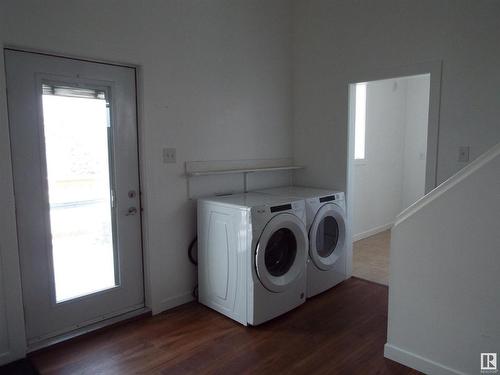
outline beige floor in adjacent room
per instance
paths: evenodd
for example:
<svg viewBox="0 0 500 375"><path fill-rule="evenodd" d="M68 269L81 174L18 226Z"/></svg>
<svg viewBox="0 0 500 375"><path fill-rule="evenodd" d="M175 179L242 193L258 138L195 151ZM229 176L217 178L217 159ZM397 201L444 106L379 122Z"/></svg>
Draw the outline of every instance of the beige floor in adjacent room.
<svg viewBox="0 0 500 375"><path fill-rule="evenodd" d="M390 234L390 229L367 238L354 242L353 247L353 276L354 276L388 286L389 264Z"/></svg>

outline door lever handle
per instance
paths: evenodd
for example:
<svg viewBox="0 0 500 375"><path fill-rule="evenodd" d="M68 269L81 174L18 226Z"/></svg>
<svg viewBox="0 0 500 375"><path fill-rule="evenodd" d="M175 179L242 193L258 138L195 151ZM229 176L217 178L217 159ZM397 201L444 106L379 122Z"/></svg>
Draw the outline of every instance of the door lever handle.
<svg viewBox="0 0 500 375"><path fill-rule="evenodd" d="M134 207L129 207L129 208L126 214L124 215L127 216L131 216L136 214L137 213L137 209Z"/></svg>

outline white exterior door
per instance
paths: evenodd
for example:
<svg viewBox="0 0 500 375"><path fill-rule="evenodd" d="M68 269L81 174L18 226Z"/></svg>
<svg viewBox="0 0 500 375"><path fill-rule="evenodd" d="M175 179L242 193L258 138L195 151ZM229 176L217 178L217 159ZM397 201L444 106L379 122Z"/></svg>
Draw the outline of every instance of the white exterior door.
<svg viewBox="0 0 500 375"><path fill-rule="evenodd" d="M27 338L30 345L115 316L144 307L143 274L137 136L135 69L126 67L10 50L6 50L8 104L18 231Z"/></svg>

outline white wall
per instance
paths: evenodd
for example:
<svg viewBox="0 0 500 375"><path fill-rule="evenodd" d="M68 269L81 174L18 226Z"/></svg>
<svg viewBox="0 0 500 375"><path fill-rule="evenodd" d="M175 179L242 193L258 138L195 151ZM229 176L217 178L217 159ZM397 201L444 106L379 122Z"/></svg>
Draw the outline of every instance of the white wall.
<svg viewBox="0 0 500 375"><path fill-rule="evenodd" d="M188 201L183 161L271 158L292 157L291 120L291 7L286 0L149 1L145 4L139 1L55 0L49 2L8 0L1 2L4 32L0 41L4 45L28 48L94 59L140 65L141 155L143 170L147 272L150 306L157 312L189 300L195 281L195 269L188 261L186 248L196 232L194 201ZM0 142L2 225L0 229L0 247L3 254L13 255L4 260L4 269L19 269L13 257L17 253L7 125L3 65L0 70ZM162 148L166 147L177 147L177 164L162 164Z"/></svg>
<svg viewBox="0 0 500 375"><path fill-rule="evenodd" d="M9 347L7 330L6 311L4 292L5 286L4 276L2 261L2 249L0 246L0 357L9 351ZM0 128L0 139L1 149L3 150L6 144L6 135L4 129ZM0 40L3 36L4 32L3 28L4 24L4 13L0 10ZM3 91L5 86L4 82L4 78L0 73L0 90ZM3 190L9 187L5 186L4 177L0 181L0 191L5 191ZM7 218L3 212L0 214L2 224L4 219L11 220L11 216ZM2 110L0 114L3 121L6 118ZM0 69L3 69L3 59L0 63ZM1 167L6 167L0 159ZM5 211L3 208L1 211Z"/></svg>
<svg viewBox="0 0 500 375"><path fill-rule="evenodd" d="M383 0L374 2L366 1L294 0L294 156L297 163L306 165L306 169L298 174L300 183L345 190L347 181L346 168L347 159L348 83L392 68L439 60L443 61L437 178L440 183L465 165L457 161L459 145L470 145L472 160L500 139L500 108L498 101L500 54L498 43L500 36L500 2L487 0L473 1L430 0L414 1Z"/></svg>
<svg viewBox="0 0 500 375"><path fill-rule="evenodd" d="M354 162L353 187L353 233L356 238L365 233L394 222L395 217L400 211L401 204L404 144L406 112L406 82L402 80L384 80L367 83L366 108L366 131L365 144L366 160L362 162Z"/></svg>
<svg viewBox="0 0 500 375"><path fill-rule="evenodd" d="M400 210L401 211L408 207L425 194L426 159L429 104L430 78L428 77L410 77L406 80L406 97L404 150L404 158L401 205Z"/></svg>
<svg viewBox="0 0 500 375"><path fill-rule="evenodd" d="M392 230L392 238L390 258L388 338L385 353L388 357L430 374L480 374L480 352L498 352L500 348L500 297L500 214L500 143L495 148L472 163L409 209L401 214Z"/></svg>
<svg viewBox="0 0 500 375"><path fill-rule="evenodd" d="M0 277L0 336L0 357L9 351L9 346L7 329L6 310L4 292L4 282ZM0 262L0 268L2 265Z"/></svg>
<svg viewBox="0 0 500 375"><path fill-rule="evenodd" d="M425 194L425 184L427 136L430 80L428 75L408 77L367 82L366 133L365 145L366 160L354 162L353 185L353 229L354 241L390 228L399 213Z"/></svg>

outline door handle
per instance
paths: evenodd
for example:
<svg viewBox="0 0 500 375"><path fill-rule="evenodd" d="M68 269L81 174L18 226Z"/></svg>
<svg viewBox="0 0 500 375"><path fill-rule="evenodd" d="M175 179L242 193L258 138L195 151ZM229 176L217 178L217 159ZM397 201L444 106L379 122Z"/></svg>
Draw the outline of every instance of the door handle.
<svg viewBox="0 0 500 375"><path fill-rule="evenodd" d="M126 214L124 215L127 216L131 216L136 214L137 213L137 209L134 207L129 207L129 208Z"/></svg>

